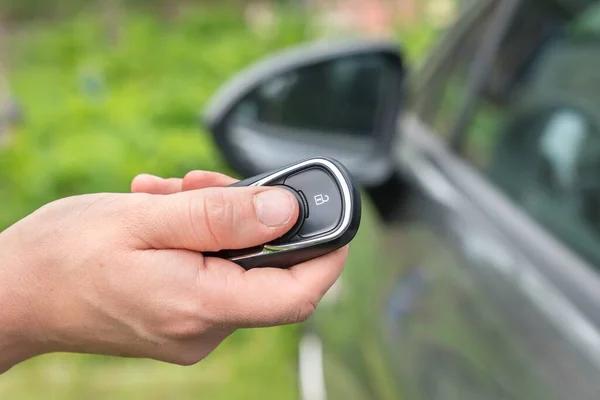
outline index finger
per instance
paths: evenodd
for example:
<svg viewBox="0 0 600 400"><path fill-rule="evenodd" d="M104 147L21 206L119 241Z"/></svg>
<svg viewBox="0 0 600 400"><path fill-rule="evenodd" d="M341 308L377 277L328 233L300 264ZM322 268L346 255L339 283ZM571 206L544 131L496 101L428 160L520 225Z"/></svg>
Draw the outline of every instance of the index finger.
<svg viewBox="0 0 600 400"><path fill-rule="evenodd" d="M139 174L131 181L131 193L137 193L160 194L165 195L180 192L182 189L183 180L179 178L162 178L157 176L146 174Z"/></svg>
<svg viewBox="0 0 600 400"><path fill-rule="evenodd" d="M147 174L141 174L132 179L131 188L132 193L137 193L160 194L165 195L177 193L183 191L202 189L210 187L222 187L230 185L236 182L235 179L221 173L199 170L190 172L183 178L164 178Z"/></svg>
<svg viewBox="0 0 600 400"><path fill-rule="evenodd" d="M185 175L182 182L182 190L186 191L206 188L209 187L225 187L238 181L224 174L209 171L195 170L197 171L192 171Z"/></svg>

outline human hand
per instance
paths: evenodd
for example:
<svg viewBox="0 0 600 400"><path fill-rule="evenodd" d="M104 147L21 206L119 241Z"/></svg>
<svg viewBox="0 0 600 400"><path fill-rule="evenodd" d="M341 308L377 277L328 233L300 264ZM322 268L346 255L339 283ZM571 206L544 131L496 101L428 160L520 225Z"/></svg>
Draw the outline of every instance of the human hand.
<svg viewBox="0 0 600 400"><path fill-rule="evenodd" d="M0 281L0 297L4 310L0 310L0 370L27 358L47 352L73 352L149 358L182 365L194 364L205 357L236 329L279 325L300 322L309 317L322 297L340 275L347 256L346 248L287 270L259 269L247 271L226 260L202 257L201 252L233 248L246 248L273 240L289 230L297 219L297 202L287 191L274 188L220 188L234 182L232 178L216 173L194 172L181 179L164 180L145 175L137 177L132 184L133 194L98 194L72 197L49 204L0 234L0 258L3 262L3 277Z"/></svg>

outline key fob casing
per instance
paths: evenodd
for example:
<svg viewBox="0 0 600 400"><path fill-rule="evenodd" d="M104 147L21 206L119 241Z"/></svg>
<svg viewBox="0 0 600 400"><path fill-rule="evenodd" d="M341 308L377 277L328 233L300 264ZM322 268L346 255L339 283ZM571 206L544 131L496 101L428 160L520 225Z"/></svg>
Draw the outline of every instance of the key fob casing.
<svg viewBox="0 0 600 400"><path fill-rule="evenodd" d="M339 162L330 158L321 157L301 161L287 166L276 171L263 174L235 183L230 187L257 186L279 186L290 191L295 195L299 205L299 215L295 226L282 237L272 242L252 248L240 250L225 250L214 253L205 253L206 257L218 257L228 259L247 269L262 267L287 268L321 256L343 247L354 238L359 228L361 217L361 202L360 193L347 169Z"/></svg>

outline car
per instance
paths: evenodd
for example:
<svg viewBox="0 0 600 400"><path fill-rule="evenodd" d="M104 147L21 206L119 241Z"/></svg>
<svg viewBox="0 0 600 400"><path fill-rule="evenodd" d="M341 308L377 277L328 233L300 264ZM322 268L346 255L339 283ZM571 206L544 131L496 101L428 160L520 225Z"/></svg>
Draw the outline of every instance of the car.
<svg viewBox="0 0 600 400"><path fill-rule="evenodd" d="M241 72L216 93L205 112L205 122L227 162L242 176L252 176L307 157L328 156L343 162L363 191L363 224L351 247L347 269L304 327L299 346L299 383L302 399L462 399L600 399L600 1L574 0L480 0L467 7L420 68L411 66L402 47L394 41L360 38L319 41L274 55Z"/></svg>

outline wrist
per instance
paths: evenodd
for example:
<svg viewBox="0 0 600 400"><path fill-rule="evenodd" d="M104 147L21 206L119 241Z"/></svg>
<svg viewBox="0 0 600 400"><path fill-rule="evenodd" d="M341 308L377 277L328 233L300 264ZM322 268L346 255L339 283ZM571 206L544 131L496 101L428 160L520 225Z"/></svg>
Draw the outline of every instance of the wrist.
<svg viewBox="0 0 600 400"><path fill-rule="evenodd" d="M0 233L0 373L4 372L19 363L42 353L43 346L39 328L39 321L32 306L33 302L29 292L31 288L28 284L33 262L31 252L23 251L13 238L13 227L8 230Z"/></svg>

